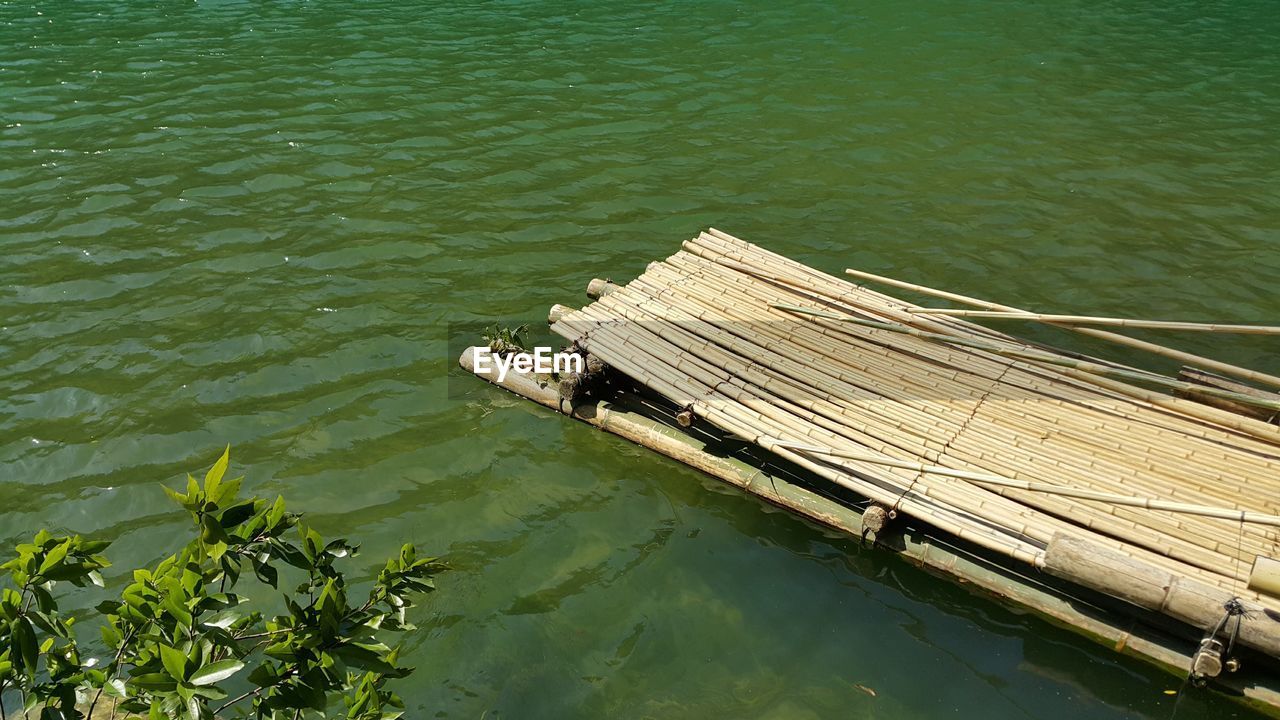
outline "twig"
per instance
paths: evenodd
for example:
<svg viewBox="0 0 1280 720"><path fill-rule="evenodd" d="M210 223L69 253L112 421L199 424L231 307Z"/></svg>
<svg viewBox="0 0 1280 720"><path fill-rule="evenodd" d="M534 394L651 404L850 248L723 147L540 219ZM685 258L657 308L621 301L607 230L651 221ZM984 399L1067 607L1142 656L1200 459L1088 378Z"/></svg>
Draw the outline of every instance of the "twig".
<svg viewBox="0 0 1280 720"><path fill-rule="evenodd" d="M111 664L114 669L113 674L118 673L118 664L123 654L126 645L132 638L133 634L133 630L131 629L122 639L117 651L116 655ZM93 712L97 703L100 698L103 691L103 687L99 687L94 697L89 706L87 715L90 720L92 720Z"/></svg>

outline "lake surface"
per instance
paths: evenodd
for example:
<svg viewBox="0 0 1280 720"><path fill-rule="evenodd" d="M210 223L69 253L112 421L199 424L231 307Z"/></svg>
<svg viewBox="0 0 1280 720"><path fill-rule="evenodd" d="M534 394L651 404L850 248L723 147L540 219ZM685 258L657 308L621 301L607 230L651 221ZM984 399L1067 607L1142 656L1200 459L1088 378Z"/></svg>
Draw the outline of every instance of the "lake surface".
<svg viewBox="0 0 1280 720"><path fill-rule="evenodd" d="M537 321L554 302L578 305L591 276L627 280L709 224L831 272L850 266L1045 311L1274 324L1280 305L1280 17L1273 0L787 3L459 2L152 2L0 3L0 538L6 545L44 526L115 539L113 578L185 536L185 524L157 486L209 466L227 442L250 490L285 496L322 530L362 541L361 571L406 539L451 560L406 655L419 671L401 686L414 718L1152 718L1244 718L1250 713L1214 694L1165 695L1177 679L785 514L616 438L555 416L456 372L446 338L450 324ZM1183 348L1277 373L1280 355L1266 338L1166 337ZM1032 327L1025 334L1165 370L1172 366Z"/></svg>

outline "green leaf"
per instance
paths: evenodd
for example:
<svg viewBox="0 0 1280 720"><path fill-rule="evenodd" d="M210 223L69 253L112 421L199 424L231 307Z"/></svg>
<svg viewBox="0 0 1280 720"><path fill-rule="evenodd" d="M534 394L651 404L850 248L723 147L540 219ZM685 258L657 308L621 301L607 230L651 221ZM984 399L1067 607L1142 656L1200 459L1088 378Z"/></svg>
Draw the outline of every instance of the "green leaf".
<svg viewBox="0 0 1280 720"><path fill-rule="evenodd" d="M189 627L192 625L193 619L190 612L182 601L180 592L175 588L167 597L164 603L165 610L174 618L183 625Z"/></svg>
<svg viewBox="0 0 1280 720"><path fill-rule="evenodd" d="M269 585L273 588L277 586L278 578L278 572L275 567L269 564L260 562L255 559L252 562L255 574L261 581Z"/></svg>
<svg viewBox="0 0 1280 720"><path fill-rule="evenodd" d="M186 671L187 659L185 654L175 648L162 644L159 646L162 663L171 677L177 680L186 680Z"/></svg>
<svg viewBox="0 0 1280 720"><path fill-rule="evenodd" d="M235 660L225 660L218 662L212 663L201 668L191 675L189 681L192 685L201 686L214 684L230 678L246 665L242 662Z"/></svg>
<svg viewBox="0 0 1280 720"><path fill-rule="evenodd" d="M263 663L255 667L248 676L248 680L255 685L260 687L264 687L276 684L280 679L279 669L274 664L268 663Z"/></svg>
<svg viewBox="0 0 1280 720"><path fill-rule="evenodd" d="M285 503L283 497L278 495L272 507L267 513L266 520L269 528L274 528L281 520L284 516L285 512Z"/></svg>
<svg viewBox="0 0 1280 720"><path fill-rule="evenodd" d="M168 675L163 673L146 673L132 678L129 683L138 688L152 692L170 692L174 690L178 682Z"/></svg>
<svg viewBox="0 0 1280 720"><path fill-rule="evenodd" d="M167 495L178 504L185 507L189 500L188 496L178 492L162 484L162 488Z"/></svg>
<svg viewBox="0 0 1280 720"><path fill-rule="evenodd" d="M103 693L109 696L124 699L128 698L128 689L123 679L119 678L114 678L103 686Z"/></svg>
<svg viewBox="0 0 1280 720"><path fill-rule="evenodd" d="M233 610L224 610L201 622L201 626L222 629L228 628L243 616L240 612Z"/></svg>
<svg viewBox="0 0 1280 720"><path fill-rule="evenodd" d="M205 478L205 493L212 498L217 496L217 491L221 481L228 467L229 461L229 443L220 458L215 463L207 472Z"/></svg>
<svg viewBox="0 0 1280 720"><path fill-rule="evenodd" d="M29 620L24 617L19 617L13 621L11 628L12 640L17 646L24 671L30 674L35 674L38 658L38 646L35 633Z"/></svg>
<svg viewBox="0 0 1280 720"><path fill-rule="evenodd" d="M56 567L64 561L71 546L71 540L65 540L47 553L37 572L42 575Z"/></svg>
<svg viewBox="0 0 1280 720"><path fill-rule="evenodd" d="M243 481L243 477L238 477L220 484L216 493L206 491L209 493L211 501L220 506L224 505L231 501L233 501L239 492L241 485Z"/></svg>

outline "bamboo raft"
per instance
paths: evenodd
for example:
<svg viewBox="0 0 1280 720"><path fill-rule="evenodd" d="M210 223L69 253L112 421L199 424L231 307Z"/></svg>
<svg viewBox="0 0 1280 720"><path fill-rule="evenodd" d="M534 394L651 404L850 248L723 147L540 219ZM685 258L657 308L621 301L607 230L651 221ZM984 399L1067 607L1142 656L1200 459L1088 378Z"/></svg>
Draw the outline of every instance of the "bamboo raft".
<svg viewBox="0 0 1280 720"><path fill-rule="evenodd" d="M1280 387L1280 378L1083 325L1142 327L1132 320L1037 314L853 270L852 276L978 307L979 311L925 308L829 275L712 229L624 286L594 280L589 292L597 301L579 310L556 306L551 330L636 385L631 398L649 398L669 411L664 431L603 422L613 406L556 401L557 407L831 525L874 534L883 544L909 551L906 524L952 541L986 559L982 585L1152 660L1230 685L1255 700L1280 709L1275 659L1280 657L1280 427L1269 422L1280 409L1280 396L1194 369L1181 380L1037 345L968 321L965 316L1053 323L1260 384ZM703 453L671 447L670 427L748 442L764 463L781 463L818 489L818 494L779 496ZM1248 673L1233 674L1232 646L1213 656L1197 638L1226 640L1226 629L1256 660ZM1146 328L1274 334L1276 327L1156 322ZM1134 616L1178 641L1145 640L1113 619ZM547 384L514 377L505 386L549 406ZM1016 579L1026 572L1045 578L1050 590ZM944 571L965 576L957 559L934 564ZM1086 607L1062 600L1082 593L1097 599Z"/></svg>

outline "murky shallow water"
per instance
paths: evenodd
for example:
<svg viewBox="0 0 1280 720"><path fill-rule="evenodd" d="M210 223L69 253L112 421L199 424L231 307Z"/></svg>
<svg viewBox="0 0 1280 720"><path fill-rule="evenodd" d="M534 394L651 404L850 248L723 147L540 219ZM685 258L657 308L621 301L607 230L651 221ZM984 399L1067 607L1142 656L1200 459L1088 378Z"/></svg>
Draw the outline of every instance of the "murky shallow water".
<svg viewBox="0 0 1280 720"><path fill-rule="evenodd" d="M1168 718L1174 679L764 506L651 454L455 375L444 338L449 323L539 319L553 302L577 303L590 276L626 279L710 224L830 271L851 265L1038 309L1175 318L1274 321L1280 314L1271 279L1280 268L1280 22L1270 2L1071 2L919 2L840 4L684 3L658 8L620 3L152 3L0 4L0 247L0 536L7 542L45 525L114 538L118 567L152 560L157 540L183 531L156 485L207 465L227 441L252 490L285 494L323 529L363 539L368 563L406 537L453 560L408 656L420 669L404 692L416 717L589 717ZM1275 346L1262 339L1179 338L1181 347L1280 372ZM1221 698L1190 696L1177 711L1181 718L1244 717Z"/></svg>

